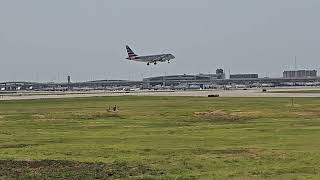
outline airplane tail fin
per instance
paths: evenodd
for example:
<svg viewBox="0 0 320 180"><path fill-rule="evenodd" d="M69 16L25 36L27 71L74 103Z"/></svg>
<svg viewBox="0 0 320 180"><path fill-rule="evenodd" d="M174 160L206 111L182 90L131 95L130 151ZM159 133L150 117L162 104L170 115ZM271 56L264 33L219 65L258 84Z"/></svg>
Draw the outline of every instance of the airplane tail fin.
<svg viewBox="0 0 320 180"><path fill-rule="evenodd" d="M133 57L139 56L135 54L127 44L126 48L128 55L128 59L135 58Z"/></svg>

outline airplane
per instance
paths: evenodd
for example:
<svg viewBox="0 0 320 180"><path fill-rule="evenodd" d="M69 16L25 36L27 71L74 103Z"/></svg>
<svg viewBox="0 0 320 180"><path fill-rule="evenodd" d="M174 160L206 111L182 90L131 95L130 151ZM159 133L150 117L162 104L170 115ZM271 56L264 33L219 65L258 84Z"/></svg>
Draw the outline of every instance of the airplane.
<svg viewBox="0 0 320 180"><path fill-rule="evenodd" d="M161 54L157 55L141 56L136 55L131 49L128 45L126 47L128 55L129 56L125 59L141 62L146 62L148 66L152 63L155 65L158 63L156 62L163 62L168 61L169 64L170 62L170 60L175 59L175 58L176 57L171 54Z"/></svg>

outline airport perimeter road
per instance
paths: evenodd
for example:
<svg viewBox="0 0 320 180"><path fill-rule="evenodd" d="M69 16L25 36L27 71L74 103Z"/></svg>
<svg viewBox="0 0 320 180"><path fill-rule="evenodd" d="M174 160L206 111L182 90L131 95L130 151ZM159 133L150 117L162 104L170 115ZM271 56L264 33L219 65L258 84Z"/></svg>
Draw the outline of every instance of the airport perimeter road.
<svg viewBox="0 0 320 180"><path fill-rule="evenodd" d="M90 97L101 96L194 96L205 97L209 95L218 95L221 97L320 97L320 88L319 92L309 91L311 89L305 89L299 88L299 91L303 92L296 92L296 89L276 89L268 90L268 92L264 92L260 89L248 90L224 90L202 91L141 91L119 92L93 91L82 93L84 92L69 92L65 93L57 92L35 93L31 93L25 92L17 94L12 94L0 95L0 100L12 100L35 99L60 98Z"/></svg>

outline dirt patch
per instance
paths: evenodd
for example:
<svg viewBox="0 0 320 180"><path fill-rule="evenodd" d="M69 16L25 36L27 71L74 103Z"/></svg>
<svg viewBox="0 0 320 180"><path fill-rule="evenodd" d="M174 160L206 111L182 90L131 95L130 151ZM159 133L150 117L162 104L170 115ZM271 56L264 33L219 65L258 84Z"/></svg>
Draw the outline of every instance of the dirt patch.
<svg viewBox="0 0 320 180"><path fill-rule="evenodd" d="M102 119L114 118L118 118L122 119L123 118L120 113L116 112L90 112L88 113L76 113L72 114L72 118L75 119L87 120Z"/></svg>
<svg viewBox="0 0 320 180"><path fill-rule="evenodd" d="M115 162L111 164L97 163L92 163L69 161L48 160L38 161L22 161L4 160L0 160L0 177L5 178L3 179L10 178L17 179L15 178L30 179L124 179L137 177L160 176L164 174L162 171L159 171L147 166L141 165L131 166L126 162Z"/></svg>
<svg viewBox="0 0 320 180"><path fill-rule="evenodd" d="M258 111L251 111L249 112L234 112L230 114L232 115L239 116L243 118L247 118L252 119L260 117L266 114L263 113Z"/></svg>
<svg viewBox="0 0 320 180"><path fill-rule="evenodd" d="M219 150L215 149L194 149L193 152L195 154L219 154L217 155L226 154L237 154L245 153L249 152L245 149L217 149Z"/></svg>
<svg viewBox="0 0 320 180"><path fill-rule="evenodd" d="M15 148L22 148L34 146L35 145L29 144L7 144L5 145L0 145L0 149L4 149Z"/></svg>
<svg viewBox="0 0 320 180"><path fill-rule="evenodd" d="M320 119L320 111L315 111L317 110L313 111L308 111L294 112L292 113L298 116L302 116L306 118L311 117L319 117Z"/></svg>
<svg viewBox="0 0 320 180"><path fill-rule="evenodd" d="M118 112L106 112L100 111L102 112L77 112L63 113L65 114L59 113L40 114L35 114L31 115L31 116L33 120L44 121L64 120L68 119L71 120L93 120L100 119L117 118L121 119L123 118L121 114Z"/></svg>
<svg viewBox="0 0 320 180"><path fill-rule="evenodd" d="M45 115L39 114L33 114L32 117L34 119L44 119L47 117Z"/></svg>
<svg viewBox="0 0 320 180"><path fill-rule="evenodd" d="M89 129L111 129L114 127L112 126L108 125L110 126L106 125L83 125L82 127Z"/></svg>
<svg viewBox="0 0 320 180"><path fill-rule="evenodd" d="M122 126L125 128L145 128L146 126L132 125L130 126Z"/></svg>
<svg viewBox="0 0 320 180"><path fill-rule="evenodd" d="M213 110L215 111L203 112L194 112L193 116L203 121L218 122L239 122L255 118L257 117L259 113L255 112L236 112L230 113L220 110Z"/></svg>
<svg viewBox="0 0 320 180"><path fill-rule="evenodd" d="M55 117L54 115L50 114L34 114L30 116L32 117L31 118L34 120L39 121L50 121L61 120L61 118L59 116Z"/></svg>
<svg viewBox="0 0 320 180"><path fill-rule="evenodd" d="M208 154L225 155L227 156L232 155L230 156L239 155L243 155L255 158L259 156L264 150L262 149L254 149L248 148L250 149L244 148L246 149L212 149L214 150L206 149L197 149L193 150L193 153L196 154L200 155L204 154Z"/></svg>

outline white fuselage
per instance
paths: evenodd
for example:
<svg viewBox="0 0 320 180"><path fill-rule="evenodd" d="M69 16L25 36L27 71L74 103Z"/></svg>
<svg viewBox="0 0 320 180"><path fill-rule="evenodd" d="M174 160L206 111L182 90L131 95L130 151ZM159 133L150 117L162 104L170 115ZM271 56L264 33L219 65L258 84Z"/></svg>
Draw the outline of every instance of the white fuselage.
<svg viewBox="0 0 320 180"><path fill-rule="evenodd" d="M176 58L171 54L159 54L161 55L157 55L143 56L136 56L128 58L126 59L142 62L154 63L158 62L171 61L169 60Z"/></svg>

